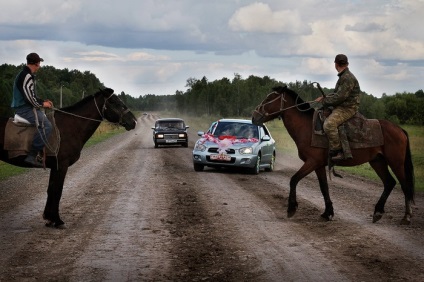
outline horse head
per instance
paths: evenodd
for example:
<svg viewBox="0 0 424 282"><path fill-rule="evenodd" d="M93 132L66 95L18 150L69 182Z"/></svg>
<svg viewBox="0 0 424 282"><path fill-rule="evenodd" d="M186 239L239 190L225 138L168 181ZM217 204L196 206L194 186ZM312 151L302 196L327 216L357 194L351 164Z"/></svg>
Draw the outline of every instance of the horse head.
<svg viewBox="0 0 424 282"><path fill-rule="evenodd" d="M301 113L309 115L314 112L314 108L312 108L309 102L305 102L298 94L284 85L285 86L279 86L272 88L273 92L269 93L265 99L257 106L252 114L252 122L255 124L261 124L274 119L278 117L284 120L285 113L291 111L291 108L298 113Z"/></svg>
<svg viewBox="0 0 424 282"><path fill-rule="evenodd" d="M101 113L103 117L110 122L117 123L122 126L127 130L134 129L137 123L136 118L133 114L117 95L114 94L114 90L109 88L105 88L107 89L100 90L105 100L104 106L103 107Z"/></svg>
<svg viewBox="0 0 424 282"><path fill-rule="evenodd" d="M266 97L255 109L252 114L252 124L260 125L266 122L274 119L280 116L284 109L285 100L284 95L285 90L287 90L287 86L279 86L272 88L273 92L269 93Z"/></svg>

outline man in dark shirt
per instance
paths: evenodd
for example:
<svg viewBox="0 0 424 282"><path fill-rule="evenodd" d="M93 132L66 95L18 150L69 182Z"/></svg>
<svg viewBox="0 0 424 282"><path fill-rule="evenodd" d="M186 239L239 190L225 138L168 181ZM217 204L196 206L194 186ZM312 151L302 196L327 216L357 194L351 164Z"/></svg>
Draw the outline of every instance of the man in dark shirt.
<svg viewBox="0 0 424 282"><path fill-rule="evenodd" d="M52 131L52 125L40 108L52 108L53 106L52 101L40 99L36 94L35 87L35 73L40 69L40 63L44 61L37 53L31 53L26 56L27 64L23 70L19 73L15 79L13 89L13 97L11 107L14 108L16 114L27 120L28 122L37 126L37 132L34 137L32 144L32 147L25 160L28 163L35 167L42 167L41 162L37 161L36 155L42 151Z"/></svg>

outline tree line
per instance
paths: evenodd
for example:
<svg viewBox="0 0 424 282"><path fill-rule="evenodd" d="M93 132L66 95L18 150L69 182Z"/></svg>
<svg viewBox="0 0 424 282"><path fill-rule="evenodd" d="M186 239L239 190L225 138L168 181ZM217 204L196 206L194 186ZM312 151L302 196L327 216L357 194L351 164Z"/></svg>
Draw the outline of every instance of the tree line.
<svg viewBox="0 0 424 282"><path fill-rule="evenodd" d="M226 78L210 81L205 76L201 79L188 78L186 82L187 91L177 91L173 94L165 95L146 94L136 97L122 92L118 95L132 111L171 111L199 116L204 115L210 115L226 117L250 117L253 110L265 97L271 90L275 86L284 84L298 93L304 101L312 101L322 93L309 81L281 82L267 76L262 77L251 75L245 79L236 73L232 79ZM82 99L84 96L93 94L105 86L94 74L88 71L82 72L78 70L58 69L51 66L43 66L37 73L37 90L40 97L52 100L55 106L59 107L61 101L63 107L71 105ZM387 119L399 124L409 124L424 125L424 93L422 89L414 93L397 93L393 95L383 94L380 99L364 92L361 93L361 102L359 111L368 118ZM10 106L12 98L13 83L16 76L25 65L16 66L3 63L0 67L0 116L12 116L13 112ZM323 88L324 93L331 93L335 89Z"/></svg>

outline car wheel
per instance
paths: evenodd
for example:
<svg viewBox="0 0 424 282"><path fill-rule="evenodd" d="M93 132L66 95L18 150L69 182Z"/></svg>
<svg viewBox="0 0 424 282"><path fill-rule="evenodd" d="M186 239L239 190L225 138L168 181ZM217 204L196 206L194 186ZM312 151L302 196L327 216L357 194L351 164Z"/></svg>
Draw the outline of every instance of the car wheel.
<svg viewBox="0 0 424 282"><path fill-rule="evenodd" d="M155 141L155 148L158 148L158 145Z"/></svg>
<svg viewBox="0 0 424 282"><path fill-rule="evenodd" d="M274 171L275 161L275 151L272 156L271 161L268 168L265 168L265 171L270 172Z"/></svg>
<svg viewBox="0 0 424 282"><path fill-rule="evenodd" d="M183 147L188 147L188 142L184 142L186 143L183 143Z"/></svg>
<svg viewBox="0 0 424 282"><path fill-rule="evenodd" d="M250 168L250 173L255 174L255 175L259 174L260 170L260 166L261 158L260 154L258 154L257 159L257 160L254 167L252 168Z"/></svg>
<svg viewBox="0 0 424 282"><path fill-rule="evenodd" d="M204 167L204 165L195 163L192 165L194 166L194 170L197 171L203 171Z"/></svg>

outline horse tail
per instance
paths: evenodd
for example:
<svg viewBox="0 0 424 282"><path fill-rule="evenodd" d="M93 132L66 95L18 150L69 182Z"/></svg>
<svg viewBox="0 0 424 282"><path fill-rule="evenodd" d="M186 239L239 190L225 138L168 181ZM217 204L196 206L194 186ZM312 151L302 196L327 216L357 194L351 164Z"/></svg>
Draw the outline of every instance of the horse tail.
<svg viewBox="0 0 424 282"><path fill-rule="evenodd" d="M415 204L414 200L415 188L415 182L414 169L412 161L412 157L411 154L409 137L408 133L404 130L402 129L405 134L407 138L407 145L405 155L404 168L406 184L405 191L406 195L411 201L411 202Z"/></svg>

